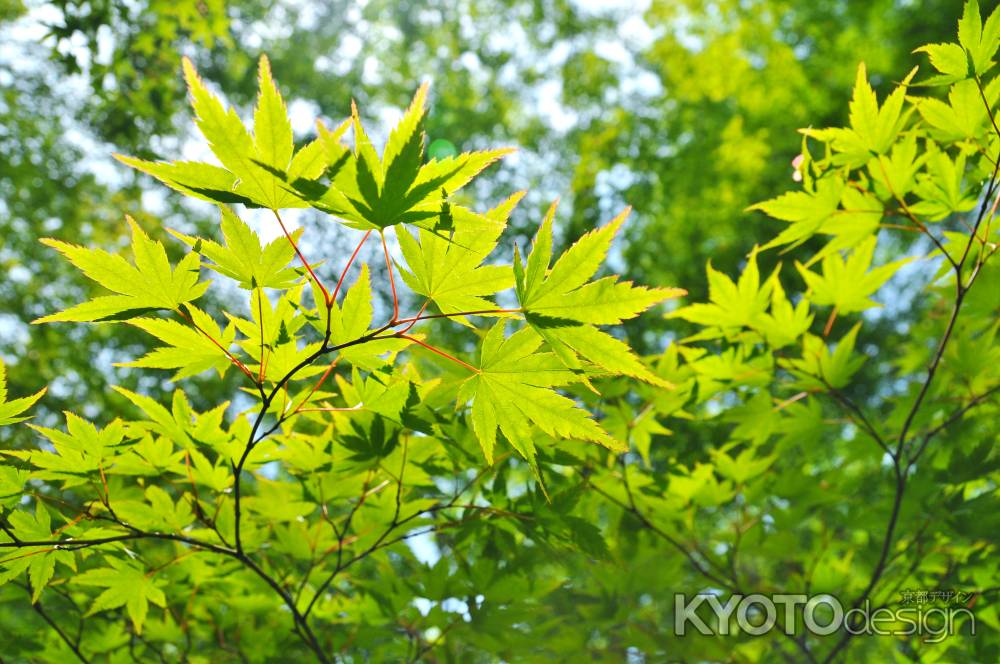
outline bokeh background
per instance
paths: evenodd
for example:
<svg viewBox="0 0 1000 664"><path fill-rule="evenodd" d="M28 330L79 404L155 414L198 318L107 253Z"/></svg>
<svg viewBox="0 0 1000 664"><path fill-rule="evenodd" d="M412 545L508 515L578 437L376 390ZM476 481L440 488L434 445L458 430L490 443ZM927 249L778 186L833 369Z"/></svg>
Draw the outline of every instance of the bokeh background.
<svg viewBox="0 0 1000 664"><path fill-rule="evenodd" d="M145 341L122 326L30 326L28 321L81 299L89 286L36 240L47 235L109 249L127 243L124 215L160 218L168 227L211 234L218 214L208 205L192 203L112 160L114 152L157 158L198 157L206 151L195 135L180 73L180 56L190 56L206 79L245 115L252 109L257 56L267 53L292 113L298 141L310 140L315 117L339 122L356 98L366 120L385 133L422 80L432 81L432 105L427 125L433 152L513 145L521 150L478 180L477 205L487 207L516 189L530 189L507 240L525 246L550 199L560 196L558 237L565 245L630 203L636 209L613 257L613 269L647 284L683 286L697 299L705 295L704 262L736 272L749 249L774 234L773 223L745 207L789 188L800 141L796 128L843 123L857 61L864 60L881 95L913 63L912 48L952 36L960 0L416 0L412 1L260 0L62 0L52 3L0 0L0 352L20 393L50 386L38 415L43 421L67 407L92 418L121 398L104 388L114 383L154 393L171 387L159 378L113 367L115 361L141 354ZM291 220L307 227L306 253L334 256L350 250L334 224L303 214ZM631 343L644 352L661 350L677 332L677 322L649 315L627 328ZM201 397L213 405L232 389L206 374ZM249 215L266 236L274 231Z"/></svg>

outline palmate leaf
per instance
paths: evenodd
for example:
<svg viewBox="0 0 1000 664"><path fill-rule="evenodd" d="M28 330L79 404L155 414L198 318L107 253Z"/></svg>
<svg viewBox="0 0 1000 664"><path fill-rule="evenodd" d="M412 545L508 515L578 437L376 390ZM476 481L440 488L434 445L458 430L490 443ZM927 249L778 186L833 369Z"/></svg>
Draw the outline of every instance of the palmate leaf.
<svg viewBox="0 0 1000 664"><path fill-rule="evenodd" d="M616 277L608 277L588 283L605 259L614 236L629 213L627 209L605 226L584 235L561 256L548 271L552 246L552 223L556 207L552 204L537 235L525 268L521 265L520 256L515 254L514 270L518 297L529 324L544 338L568 368L581 369L580 357L610 374L626 375L663 386L669 385L646 368L624 343L597 329L594 325L615 324L635 316L657 303L685 294L684 289L649 289L618 281Z"/></svg>
<svg viewBox="0 0 1000 664"><path fill-rule="evenodd" d="M482 170L513 150L507 149L467 153L422 164L425 138L423 127L428 86L424 84L418 91L403 117L392 131L380 158L362 126L356 107L352 105L350 125L353 129L355 146L353 152L340 141L348 126L344 125L332 132L320 125L320 140L324 141L331 186L319 197L310 196L310 188L300 188L300 194L314 206L340 218L348 225L363 230L380 230L402 223L416 224L430 228L441 218L442 207L449 197L468 183Z"/></svg>
<svg viewBox="0 0 1000 664"><path fill-rule="evenodd" d="M509 265L481 265L495 248L513 209L525 193L519 191L496 208L480 215L461 207L450 207L453 233L420 230L417 238L403 230L398 235L401 249L407 264L399 268L403 278L413 291L428 298L444 313L454 313L464 311L488 311L497 306L485 298L513 286L513 274Z"/></svg>
<svg viewBox="0 0 1000 664"><path fill-rule="evenodd" d="M227 317L246 338L236 343L256 364L247 364L256 373L262 373L265 380L277 381L321 346L320 340L302 345L298 344L300 331L309 320L300 306L304 284L299 284L283 293L276 303L272 303L258 288L252 291L250 301L251 321L226 312ZM302 379L324 372L322 364L312 364L296 372L296 378Z"/></svg>
<svg viewBox="0 0 1000 664"><path fill-rule="evenodd" d="M341 305L332 304L331 312L331 343L337 345L346 344L371 333L374 314L370 276L367 264L363 264L360 274L345 296ZM356 367L374 369L385 364L384 355L398 351L408 346L410 342L404 339L389 339L370 340L363 344L351 345L339 351L338 357Z"/></svg>
<svg viewBox="0 0 1000 664"><path fill-rule="evenodd" d="M822 338L812 335L804 335L801 359L788 359L782 363L799 379L795 386L807 390L825 390L831 387L837 389L847 386L851 378L865 361L866 355L855 353L856 340L861 324L857 323L837 342L833 352Z"/></svg>
<svg viewBox="0 0 1000 664"><path fill-rule="evenodd" d="M249 290L260 287L264 288L285 289L291 287L300 276L299 272L289 266L295 255L294 246L284 237L276 238L266 245L262 245L260 238L249 226L227 207L221 206L221 228L225 243L225 247L211 240L185 235L174 231L170 232L212 262L206 266L223 275L238 281L241 288ZM297 240L303 231L301 228L292 233L293 240Z"/></svg>
<svg viewBox="0 0 1000 664"><path fill-rule="evenodd" d="M882 203L872 195L847 186L842 175L826 175L802 191L789 192L775 198L751 206L748 210L759 210L776 219L789 222L789 226L761 248L766 250L777 246L788 245L784 252L790 251L816 235L832 236L831 240L806 263L811 265L830 253L858 245L876 232L882 219L884 210ZM904 194L912 184L906 180L908 172L911 180L916 169L911 160L902 165L907 155L897 144L892 149L891 157L872 158L869 165L874 177L884 180L883 167L894 183L899 184Z"/></svg>
<svg viewBox="0 0 1000 664"><path fill-rule="evenodd" d="M962 16L958 22L958 43L935 43L922 46L914 51L927 53L931 64L940 74L923 83L925 85L944 85L983 74L995 64L993 59L1000 44L1000 11L994 11L984 24L981 17L978 0L970 0L965 3Z"/></svg>
<svg viewBox="0 0 1000 664"><path fill-rule="evenodd" d="M870 270L877 239L872 237L855 248L846 260L838 253L832 253L822 260L822 276L815 274L797 263L796 266L812 292L809 298L814 305L833 305L840 314L859 312L879 305L869 298L910 259L902 259Z"/></svg>
<svg viewBox="0 0 1000 664"><path fill-rule="evenodd" d="M97 297L61 312L37 319L33 323L68 321L87 322L132 318L152 310L172 310L203 295L210 282L199 282L200 261L197 254L189 253L172 269L163 246L160 242L151 240L131 217L126 217L132 231L133 266L120 256L102 250L87 248L52 239L43 239L42 243L56 249L88 277L117 294Z"/></svg>
<svg viewBox="0 0 1000 664"><path fill-rule="evenodd" d="M552 251L552 224L556 205L552 204L536 236L531 253L523 268L519 255L515 255L514 271L518 298L526 314L565 321L602 325L618 324L665 300L685 294L684 289L635 287L630 281L619 282L617 277L608 277L589 282L605 258L614 235L629 213L629 208L602 228L588 233L566 251L549 270Z"/></svg>
<svg viewBox="0 0 1000 664"><path fill-rule="evenodd" d="M61 550L52 550L52 547L25 547L12 557L3 556L6 560L0 564L0 586L26 572L31 583L33 604L39 600L45 587L54 576L56 562L60 563L76 572L76 563L74 555L71 551ZM36 501L34 514L19 510L12 511L7 518L15 536L23 542L38 542L54 540L50 514L41 501ZM5 542L10 535L5 533L2 536Z"/></svg>
<svg viewBox="0 0 1000 664"><path fill-rule="evenodd" d="M114 156L124 163L156 178L178 191L197 198L223 204L241 203L274 209L309 206L295 191L295 187L305 187L321 175L326 167L326 152L319 138L295 152L292 129L284 102L273 80L268 59L263 55L259 62L259 94L254 113L254 132L250 134L233 108L225 109L221 101L207 89L189 60L184 58L184 72L198 126L222 166L196 162L155 162L119 155Z"/></svg>
<svg viewBox="0 0 1000 664"><path fill-rule="evenodd" d="M875 93L868 80L865 64L859 63L852 99L849 105L849 128L803 129L805 135L830 144L834 151L832 163L856 168L865 165L873 155L887 155L913 108L903 112L906 90L917 71L915 67L886 98L880 107Z"/></svg>
<svg viewBox="0 0 1000 664"><path fill-rule="evenodd" d="M779 348L792 343L808 329L814 317L809 312L810 301L804 297L794 307L786 296L780 280L781 263L762 281L757 262L758 249L754 248L748 257L746 266L736 282L727 275L714 269L710 262L706 269L709 286L709 303L692 303L667 314L667 319L680 318L706 328L691 338L738 338L743 328L755 329L772 347Z"/></svg>
<svg viewBox="0 0 1000 664"><path fill-rule="evenodd" d="M968 73L968 59L963 49L959 44L949 43L937 43L935 44L928 44L916 49L916 52L924 52L928 54L931 65L941 74L925 84L945 85L965 78Z"/></svg>
<svg viewBox="0 0 1000 664"><path fill-rule="evenodd" d="M748 210L759 210L773 218L788 222L790 226L765 245L763 249L789 244L796 246L811 238L829 218L836 213L845 187L844 179L838 177L826 177L816 181L814 190L788 192L777 197L751 206Z"/></svg>
<svg viewBox="0 0 1000 664"><path fill-rule="evenodd" d="M116 419L99 431L90 421L66 411L66 431L29 424L32 429L47 439L52 449L12 450L6 454L26 460L36 469L32 473L32 479L47 480L62 480L64 488L87 483L97 473L110 467L109 460L117 453L124 436L122 422Z"/></svg>
<svg viewBox="0 0 1000 664"><path fill-rule="evenodd" d="M153 350L144 356L131 362L116 364L118 366L139 368L178 369L172 380L176 381L199 374L210 369L216 369L221 377L232 363L223 350L228 350L234 341L236 330L232 321L223 331L208 314L189 304L187 309L191 324L173 320L146 318L132 319L129 323L155 337L168 345Z"/></svg>
<svg viewBox="0 0 1000 664"><path fill-rule="evenodd" d="M459 401L472 403L470 415L473 428L488 463L493 462L497 428L501 431L510 443L536 470L533 425L550 436L596 442L612 450L621 451L623 446L612 438L587 412L577 407L574 401L556 392L553 388L567 385L579 380L554 353L536 352L543 341L542 337L529 326L504 339L505 321L498 321L483 339L478 372L463 384L459 393Z"/></svg>
<svg viewBox="0 0 1000 664"><path fill-rule="evenodd" d="M166 596L159 586L163 583L156 576L145 571L122 559L105 557L109 567L89 570L75 577L72 582L81 585L106 588L94 601L89 610L88 615L124 606L137 634L141 634L150 602L162 607L166 607Z"/></svg>
<svg viewBox="0 0 1000 664"><path fill-rule="evenodd" d="M694 303L681 308L667 314L667 318L680 318L699 325L723 328L756 327L765 315L773 289L777 281L774 276L764 280L762 284L757 261L757 247L748 258L746 267L736 282L725 274L713 268L710 261L707 266L706 271L709 286L709 303Z"/></svg>
<svg viewBox="0 0 1000 664"><path fill-rule="evenodd" d="M977 0L971 0L965 4L962 17L958 23L958 36L960 45L966 52L974 74L981 75L990 69L994 63L993 58L1000 44L1000 11L994 10L984 25L981 17L979 5Z"/></svg>
<svg viewBox="0 0 1000 664"><path fill-rule="evenodd" d="M875 93L868 80L865 64L859 63L853 96L849 105L851 128L866 149L877 154L887 153L901 128L906 116L901 114L907 86L917 71L915 67L886 99L880 109Z"/></svg>
<svg viewBox="0 0 1000 664"><path fill-rule="evenodd" d="M6 377L6 367L0 358L0 426L12 424L26 420L29 416L21 415L26 411L44 395L47 389L46 387L30 396L8 400L8 395Z"/></svg>
<svg viewBox="0 0 1000 664"><path fill-rule="evenodd" d="M951 142L963 139L975 139L990 126L986 121L988 117L986 106L981 100L977 83L972 80L963 80L952 85L949 91L947 104L936 98L919 98L916 102L918 111L922 117L935 131L932 135L940 141ZM984 87L984 95L993 108L1000 93L1000 79L994 79Z"/></svg>

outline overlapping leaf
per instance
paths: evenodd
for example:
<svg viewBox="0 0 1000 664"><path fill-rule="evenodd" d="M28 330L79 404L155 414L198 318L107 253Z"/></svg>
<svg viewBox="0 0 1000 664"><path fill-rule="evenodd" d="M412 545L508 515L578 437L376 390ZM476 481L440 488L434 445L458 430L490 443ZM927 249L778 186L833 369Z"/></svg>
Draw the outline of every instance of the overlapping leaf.
<svg viewBox="0 0 1000 664"><path fill-rule="evenodd" d="M601 229L587 234L565 252L549 270L552 253L552 224L556 208L554 203L550 208L537 234L526 265L522 266L519 255L515 255L514 273L518 298L526 314L553 319L599 325L614 325L636 316L650 307L663 301L684 294L685 290L676 288L647 288L623 281L614 276L589 281L603 262L615 233L628 215L628 209Z"/></svg>
<svg viewBox="0 0 1000 664"><path fill-rule="evenodd" d="M803 339L802 357L798 359L789 359L783 363L799 378L796 386L802 389L813 390L839 389L845 387L867 358L854 352L857 336L861 323L854 325L836 344L832 351L822 338L812 335L806 335Z"/></svg>
<svg viewBox="0 0 1000 664"><path fill-rule="evenodd" d="M347 292L341 305L332 302L330 314L330 344L335 345L349 344L370 334L374 315L370 274L367 265L363 264L358 278ZM395 338L374 340L348 346L337 352L340 358L357 367L373 369L386 363L380 356L400 350L409 344L407 340ZM320 329L324 324L322 320L317 320L314 324Z"/></svg>
<svg viewBox="0 0 1000 664"><path fill-rule="evenodd" d="M379 230L402 223L418 224L424 227L436 227L441 218L442 208L449 197L463 187L485 168L513 150L505 149L467 153L423 164L425 103L428 89L426 83L418 91L403 117L392 131L381 157L377 153L362 125L356 107L352 106L351 126L353 130L355 146L353 152L340 142L345 126L332 133L320 126L320 140L324 141L331 185L320 197L308 198L308 189L301 192L314 206L338 217L351 226L365 230L374 229Z"/></svg>
<svg viewBox="0 0 1000 664"><path fill-rule="evenodd" d="M1000 11L994 10L984 24L981 17L978 0L971 0L965 3L962 16L958 22L958 43L943 43L927 44L915 50L929 54L931 65L940 73L925 83L929 85L943 85L984 74L994 65L994 57L1000 44Z"/></svg>
<svg viewBox="0 0 1000 664"><path fill-rule="evenodd" d="M193 248L198 253L212 261L207 267L238 282L242 289L266 288L287 289L300 277L299 272L289 266L295 255L294 247L285 237L279 237L264 246L255 231L226 206L221 206L221 229L225 242L223 246L210 239L204 239L186 235L173 231L171 233ZM299 229L292 234L292 239L298 241L303 229Z"/></svg>
<svg viewBox="0 0 1000 664"><path fill-rule="evenodd" d="M0 564L0 586L26 572L31 585L31 598L33 603L38 602L44 589L54 576L57 562L76 572L76 562L73 552L64 550L52 550L52 547L38 546L26 546L14 556L4 556ZM15 536L22 542L44 542L54 540L51 517L47 509L40 501L36 501L34 515L24 511L14 511L7 518ZM0 535L5 541L9 539L9 533L5 532Z"/></svg>
<svg viewBox="0 0 1000 664"><path fill-rule="evenodd" d="M865 65L861 63L858 68L853 95L850 105L850 128L805 129L801 131L807 135L830 143L834 150L833 163L855 167L864 166L873 155L887 154L913 108L903 111L907 87L918 69L913 69L884 101L880 108L876 95L869 82Z"/></svg>
<svg viewBox="0 0 1000 664"><path fill-rule="evenodd" d="M803 298L794 307L788 300L779 280L780 265L762 282L757 262L757 248L750 255L745 268L736 282L708 265L709 303L694 303L671 312L667 317L686 320L706 328L689 340L722 337L731 339L740 338L742 328L754 329L775 349L790 344L808 330L813 318L809 311L809 300Z"/></svg>
<svg viewBox="0 0 1000 664"><path fill-rule="evenodd" d="M450 209L453 231L435 232L421 229L417 238L405 231L400 231L398 236L406 266L400 269L404 280L414 292L426 297L436 304L442 313L454 313L464 311L486 311L497 308L495 303L484 298L514 286L513 274L509 265L481 265L494 249L506 225L509 215L524 193L520 192L484 215L476 214L465 208L454 206Z"/></svg>
<svg viewBox="0 0 1000 664"><path fill-rule="evenodd" d="M74 584L106 588L94 601L87 614L92 614L124 606L137 634L142 633L150 602L161 607L166 607L166 596L160 587L164 583L154 575L145 571L122 559L106 557L109 567L88 570L73 579Z"/></svg>
<svg viewBox="0 0 1000 664"><path fill-rule="evenodd" d="M322 343L318 340L299 345L299 333L307 321L300 304L304 286L301 284L287 291L274 303L259 289L252 291L250 305L250 320L229 313L225 314L245 338L236 342L257 365L252 369L266 380L277 381L293 368L319 348ZM310 365L301 369L297 377L304 378L323 372L323 366Z"/></svg>
<svg viewBox="0 0 1000 664"><path fill-rule="evenodd" d="M822 276L796 265L811 291L810 299L815 305L834 305L838 312L843 314L862 311L879 305L869 298L908 260L895 261L870 270L876 243L876 238L872 237L853 250L845 260L839 253L831 254L822 260Z"/></svg>
<svg viewBox="0 0 1000 664"><path fill-rule="evenodd" d="M537 234L525 268L521 262L519 254L515 254L514 271L518 298L529 323L549 344L563 362L570 368L580 369L579 356L608 373L625 375L662 385L667 384L646 368L624 343L593 326L616 324L633 317L655 304L685 294L683 289L653 289L637 286L612 276L589 282L604 260L614 236L629 213L628 208L604 227L586 234L557 259L551 270L548 269L552 251L552 226L555 210L554 203L550 208Z"/></svg>
<svg viewBox="0 0 1000 664"><path fill-rule="evenodd" d="M319 177L327 166L326 153L319 138L295 152L292 130L284 102L273 80L268 59L262 55L259 64L259 97L254 113L254 130L252 136L234 109L226 109L220 100L207 89L189 60L184 58L184 72L197 122L213 153L222 166L197 162L154 162L117 155L119 160L162 181L169 186L187 195L214 202L228 204L236 202L275 209L309 206L296 192L296 187L304 187Z"/></svg>
<svg viewBox="0 0 1000 664"><path fill-rule="evenodd" d="M525 328L504 339L505 321L500 321L494 325L483 340L478 372L463 384L459 397L460 401L472 401L471 421L487 461L492 463L498 429L521 455L534 465L535 451L533 425L550 436L596 442L613 450L621 450L621 444L611 438L587 412L581 409L570 399L556 392L553 388L567 385L578 379L553 352L536 352L544 340L531 328Z"/></svg>
<svg viewBox="0 0 1000 664"><path fill-rule="evenodd" d="M153 350L139 359L118 365L137 368L178 369L172 380L176 381L199 374L210 369L216 369L221 377L232 362L225 354L235 340L235 325L231 322L223 331L208 314L193 306L187 305L188 323L166 319L142 318L134 319L128 322L168 345Z"/></svg>
<svg viewBox="0 0 1000 664"><path fill-rule="evenodd" d="M88 421L67 411L66 416L66 430L30 425L32 429L46 438L52 449L11 450L4 453L28 461L36 469L32 474L33 479L62 480L65 487L86 483L92 473L99 472L108 467L124 437L124 430L119 420L114 420L103 429L99 429Z"/></svg>

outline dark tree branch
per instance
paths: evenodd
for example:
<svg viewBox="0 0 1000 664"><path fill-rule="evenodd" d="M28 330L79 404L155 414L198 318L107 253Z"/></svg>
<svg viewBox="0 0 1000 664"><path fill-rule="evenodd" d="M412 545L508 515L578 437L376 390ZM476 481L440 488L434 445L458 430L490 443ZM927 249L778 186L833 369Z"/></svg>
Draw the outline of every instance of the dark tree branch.
<svg viewBox="0 0 1000 664"><path fill-rule="evenodd" d="M980 255L967 281L963 281L963 268L977 237L978 230L987 215L989 203L996 191L1000 169L1000 159L995 165L976 218L959 261L952 261L955 278L955 300L947 323L917 395L907 414L899 434L892 457L895 478L893 502L878 558L865 589L852 605L855 609L869 598L883 575L892 545L907 484L909 470L926 448L931 436L926 436L914 455L904 467L902 463L902 455L909 438L910 430L931 386L952 336L966 296L973 285L985 260L984 255ZM854 635L846 629L841 637L823 660L823 664L830 664L847 646ZM977 85L996 134L1000 138L1000 129L995 120L993 110L986 97L980 81L976 78Z"/></svg>
<svg viewBox="0 0 1000 664"><path fill-rule="evenodd" d="M77 659L84 664L90 664L90 660L84 656L79 647L47 613L44 609L40 601L34 602L34 600L31 604L33 610L57 633L60 638L72 652ZM30 599L33 594L33 588L30 580L27 580L26 589Z"/></svg>

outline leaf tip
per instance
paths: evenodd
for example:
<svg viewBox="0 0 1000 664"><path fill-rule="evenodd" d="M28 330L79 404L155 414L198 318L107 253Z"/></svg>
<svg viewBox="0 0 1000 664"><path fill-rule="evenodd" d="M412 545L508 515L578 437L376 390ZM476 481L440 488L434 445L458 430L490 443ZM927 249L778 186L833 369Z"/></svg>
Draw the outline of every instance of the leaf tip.
<svg viewBox="0 0 1000 664"><path fill-rule="evenodd" d="M201 80L191 59L187 56L182 56L182 66L184 78L190 91L192 91L203 86Z"/></svg>

